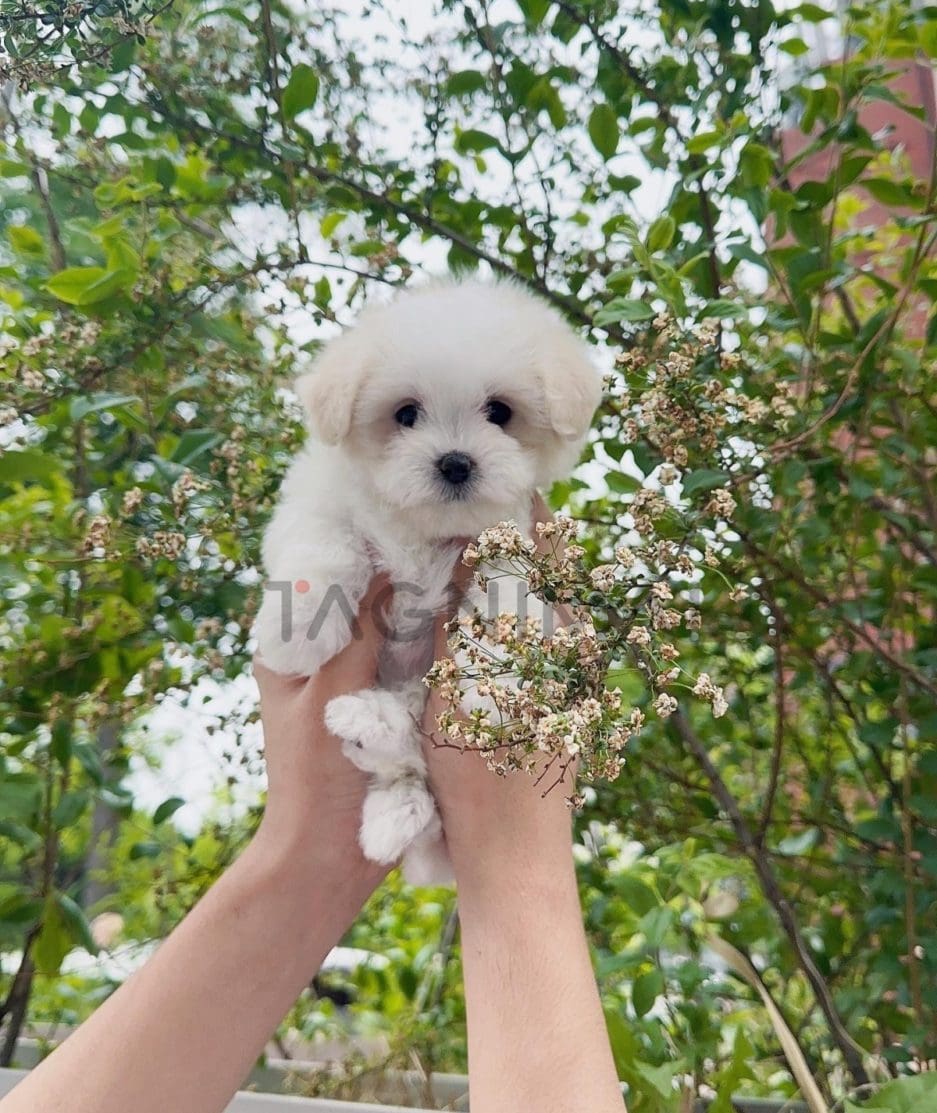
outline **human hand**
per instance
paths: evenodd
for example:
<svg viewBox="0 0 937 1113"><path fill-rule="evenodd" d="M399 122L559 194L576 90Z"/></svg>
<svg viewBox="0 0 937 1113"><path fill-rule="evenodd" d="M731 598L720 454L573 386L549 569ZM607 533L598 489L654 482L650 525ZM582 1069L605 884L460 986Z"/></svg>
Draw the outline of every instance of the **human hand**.
<svg viewBox="0 0 937 1113"><path fill-rule="evenodd" d="M343 756L340 741L328 732L324 723L324 708L333 697L372 687L376 681L377 661L384 637L381 615L390 595L385 577L376 577L358 608L358 635L312 677L286 676L271 672L256 658L253 670L260 690L268 784L266 812L257 838L264 844L289 849L298 861L316 868L357 876L372 890L387 873L387 868L364 859L358 840L362 808L368 785L368 777Z"/></svg>
<svg viewBox="0 0 937 1113"><path fill-rule="evenodd" d="M558 859L570 859L571 821L566 799L571 792L575 769L569 768L566 782L544 792L555 780L552 772L538 784L537 777L515 772L502 777L489 770L482 754L455 746L439 736L435 719L444 708L434 691L429 699L424 720L425 751L430 782L439 807L457 880L462 888L471 871L496 866L507 858L516 860L525 875L529 875L536 859L543 861L551 872ZM443 621L437 622L435 633L435 660L448 655L447 636ZM539 496L534 503L534 521L549 521L551 514ZM465 588L471 574L462 567L456 573L456 585ZM545 552L549 543L538 539L538 546ZM560 621L571 621L572 615L562 612Z"/></svg>

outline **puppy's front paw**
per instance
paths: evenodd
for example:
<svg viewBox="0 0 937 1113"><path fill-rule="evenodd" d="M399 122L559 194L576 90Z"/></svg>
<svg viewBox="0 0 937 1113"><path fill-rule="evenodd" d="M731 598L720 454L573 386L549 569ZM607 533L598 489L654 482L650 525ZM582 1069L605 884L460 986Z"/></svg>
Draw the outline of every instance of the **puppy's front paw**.
<svg viewBox="0 0 937 1113"><path fill-rule="evenodd" d="M398 693L385 690L365 690L354 694L335 697L325 708L325 723L330 732L343 740L343 752L350 761L363 771L389 778L409 772L422 774L425 768L414 718L408 701Z"/></svg>
<svg viewBox="0 0 937 1113"><path fill-rule="evenodd" d="M368 859L386 865L396 862L419 834L438 821L435 803L425 784L417 780L405 780L387 786L373 787L366 797L363 809L359 840L362 850Z"/></svg>
<svg viewBox="0 0 937 1113"><path fill-rule="evenodd" d="M285 674L311 676L348 644L356 630L354 614L349 612L348 605L342 606L325 596L311 599L306 595L287 592L267 586L254 626L254 634L257 639L259 654L265 665L273 671Z"/></svg>

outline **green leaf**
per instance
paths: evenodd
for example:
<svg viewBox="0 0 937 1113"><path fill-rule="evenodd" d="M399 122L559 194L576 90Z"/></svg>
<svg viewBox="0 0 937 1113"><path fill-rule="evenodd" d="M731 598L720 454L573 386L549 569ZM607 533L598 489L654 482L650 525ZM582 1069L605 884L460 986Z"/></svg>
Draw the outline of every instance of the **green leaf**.
<svg viewBox="0 0 937 1113"><path fill-rule="evenodd" d="M743 318L747 315L748 310L744 303L732 301L728 299L714 299L707 302L701 317L708 318Z"/></svg>
<svg viewBox="0 0 937 1113"><path fill-rule="evenodd" d="M23 483L48 479L59 472L60 468L56 460L38 450L25 449L21 450L9 450L0 455L0 484L10 484L14 482Z"/></svg>
<svg viewBox="0 0 937 1113"><path fill-rule="evenodd" d="M325 238L329 238L336 229L346 218L348 214L345 212L336 210L328 213L323 217L320 223L320 233Z"/></svg>
<svg viewBox="0 0 937 1113"><path fill-rule="evenodd" d="M653 909L641 918L640 929L645 936L647 947L653 949L657 949L663 944L664 940L672 925L674 918L674 913L672 909L664 904Z"/></svg>
<svg viewBox="0 0 937 1113"><path fill-rule="evenodd" d="M116 44L111 53L110 64L110 71L115 74L126 71L132 63L138 46L136 37L131 35Z"/></svg>
<svg viewBox="0 0 937 1113"><path fill-rule="evenodd" d="M454 145L456 150L461 154L483 151L500 146L497 138L489 133L478 129L466 129L458 131Z"/></svg>
<svg viewBox="0 0 937 1113"><path fill-rule="evenodd" d="M736 1031L731 1061L720 1070L713 1081L717 1092L717 1097L707 1109L707 1113L735 1113L737 1106L733 1100L738 1091L740 1082L755 1077L752 1069L753 1049L743 1027L739 1027Z"/></svg>
<svg viewBox="0 0 937 1113"><path fill-rule="evenodd" d="M132 272L125 269L109 270L100 266L66 268L51 277L45 285L46 290L65 303L78 306L93 304L102 301L126 288L133 280Z"/></svg>
<svg viewBox="0 0 937 1113"><path fill-rule="evenodd" d="M74 790L63 794L52 811L52 821L55 828L61 830L72 827L85 812L90 802L90 798L87 790Z"/></svg>
<svg viewBox="0 0 937 1113"><path fill-rule="evenodd" d="M662 972L657 968L641 975L635 979L632 988L632 1004L638 1017L644 1017L653 1006L656 998L664 992L664 980Z"/></svg>
<svg viewBox="0 0 937 1113"><path fill-rule="evenodd" d="M805 2L792 9L789 13L790 17L795 20L799 18L807 22L815 23L822 22L828 19L836 18L836 13L813 3Z"/></svg>
<svg viewBox="0 0 937 1113"><path fill-rule="evenodd" d="M665 250L671 246L676 230L676 224L673 218L668 215L662 215L652 224L649 230L646 243L647 249L652 253Z"/></svg>
<svg viewBox="0 0 937 1113"><path fill-rule="evenodd" d="M763 188L770 182L775 164L775 156L771 150L760 144L753 142L748 142L742 150L739 157L739 168L743 184L747 187Z"/></svg>
<svg viewBox="0 0 937 1113"><path fill-rule="evenodd" d="M676 1094L673 1083L675 1076L682 1068L681 1063L671 1062L655 1065L637 1060L633 1063L634 1069L641 1079L650 1085L658 1095L673 1102Z"/></svg>
<svg viewBox="0 0 937 1113"><path fill-rule="evenodd" d="M487 87L488 81L486 75L476 70L469 69L456 72L450 75L446 83L446 88L449 94L453 96L469 95Z"/></svg>
<svg viewBox="0 0 937 1113"><path fill-rule="evenodd" d="M902 1077L886 1084L862 1105L847 1102L844 1108L844 1113L926 1113L937 1108L937 1072L933 1071L918 1075Z"/></svg>
<svg viewBox="0 0 937 1113"><path fill-rule="evenodd" d="M688 496L720 487L725 485L729 478L728 473L719 470L709 469L698 469L685 476L683 480L683 493Z"/></svg>
<svg viewBox="0 0 937 1113"><path fill-rule="evenodd" d="M170 458L173 463L188 466L210 451L224 440L224 435L212 429L196 429L186 431L180 438Z"/></svg>
<svg viewBox="0 0 937 1113"><path fill-rule="evenodd" d="M642 488L642 481L639 479L619 471L609 471L606 476L606 481L610 490L622 494L633 494Z"/></svg>
<svg viewBox="0 0 937 1113"><path fill-rule="evenodd" d="M923 195L915 192L913 186L906 182L897 182L886 178L874 177L862 179L859 184L881 203L888 206L919 208L923 205L924 199Z"/></svg>
<svg viewBox="0 0 937 1113"><path fill-rule="evenodd" d="M0 820L0 838L7 838L28 852L33 852L42 845L42 840L39 834L23 824L17 823L11 820ZM0 921L5 918L2 909L0 909Z"/></svg>
<svg viewBox="0 0 937 1113"><path fill-rule="evenodd" d="M526 100L526 105L534 111L546 110L552 124L557 128L562 127L565 123L567 118L565 108L555 86L546 78L542 78L533 85L527 95Z"/></svg>
<svg viewBox="0 0 937 1113"><path fill-rule="evenodd" d="M281 103L284 116L288 119L294 118L298 113L311 107L315 104L319 90L319 77L311 66L305 63L300 63L293 67L289 80L282 92Z"/></svg>
<svg viewBox="0 0 937 1113"><path fill-rule="evenodd" d="M13 178L17 177L28 176L30 171L28 165L13 159L5 158L0 158L0 178Z"/></svg>
<svg viewBox="0 0 937 1113"><path fill-rule="evenodd" d="M635 299L623 298L614 298L595 314L595 324L601 327L608 324L623 321L637 322L653 318L657 313L648 302Z"/></svg>
<svg viewBox="0 0 937 1113"><path fill-rule="evenodd" d="M614 155L618 147L620 136L620 130L617 115L613 108L606 103L600 103L593 108L588 121L588 134L597 151L601 154L606 161Z"/></svg>
<svg viewBox="0 0 937 1113"><path fill-rule="evenodd" d="M186 801L179 797L171 797L164 801L158 806L153 815L153 821L154 825L159 825L173 816L179 809L185 805Z"/></svg>
<svg viewBox="0 0 937 1113"><path fill-rule="evenodd" d="M0 780L0 815L9 820L31 824L37 815L41 799L41 789L35 778L26 773Z"/></svg>
<svg viewBox="0 0 937 1113"><path fill-rule="evenodd" d="M616 1068L621 1078L632 1068L639 1049L631 1019L626 1020L618 1013L607 1006L604 1011L607 1030Z"/></svg>
<svg viewBox="0 0 937 1113"><path fill-rule="evenodd" d="M642 185L641 179L633 175L621 175L609 173L608 178L609 186L613 189L629 195ZM587 224L591 222L587 214L581 214L586 217L585 222Z"/></svg>
<svg viewBox="0 0 937 1113"><path fill-rule="evenodd" d="M104 772L99 753L95 746L88 742L78 742L73 745L73 755L94 783L98 785L102 784L104 779Z"/></svg>
<svg viewBox="0 0 937 1113"><path fill-rule="evenodd" d="M45 242L41 234L31 227L23 225L11 225L8 229L8 236L11 244L16 251L28 255L43 255L45 251Z"/></svg>
<svg viewBox="0 0 937 1113"><path fill-rule="evenodd" d="M65 893L57 892L54 896L61 913L63 922L69 933L73 942L78 944L93 955L98 954L100 949L93 939L89 923L84 912L74 900Z"/></svg>
<svg viewBox="0 0 937 1113"><path fill-rule="evenodd" d="M551 0L518 0L518 5L529 23L535 26L539 25L543 20L549 9Z"/></svg>
<svg viewBox="0 0 937 1113"><path fill-rule="evenodd" d="M686 144L687 151L692 154L697 154L705 151L719 143L723 137L722 131L708 131L696 135L690 138Z"/></svg>
<svg viewBox="0 0 937 1113"><path fill-rule="evenodd" d="M614 878L614 887L616 892L630 909L639 917L643 916L660 905L660 900L652 888L639 878L626 873Z"/></svg>
<svg viewBox="0 0 937 1113"><path fill-rule="evenodd" d="M41 917L44 905L42 901L35 898L30 890L19 889L4 885L4 894L0 900L0 925L7 925L17 927L36 925Z"/></svg>
<svg viewBox="0 0 937 1113"><path fill-rule="evenodd" d="M152 859L158 857L162 851L162 847L158 842L152 841L141 841L132 846L129 853L129 860L134 861L141 859Z"/></svg>
<svg viewBox="0 0 937 1113"><path fill-rule="evenodd" d="M139 397L135 395L104 392L98 392L87 396L74 398L70 407L70 416L73 421L78 421L92 413L110 409L123 405L140 401Z"/></svg>
<svg viewBox="0 0 937 1113"><path fill-rule="evenodd" d="M33 954L38 974L49 977L58 973L64 958L72 948L72 935L61 907L55 893L50 893L46 899L43 907L42 926L35 945Z"/></svg>
<svg viewBox="0 0 937 1113"><path fill-rule="evenodd" d="M68 718L60 717L54 723L51 732L50 749L54 758L63 768L67 766L72 756L72 742L73 734L72 723Z"/></svg>

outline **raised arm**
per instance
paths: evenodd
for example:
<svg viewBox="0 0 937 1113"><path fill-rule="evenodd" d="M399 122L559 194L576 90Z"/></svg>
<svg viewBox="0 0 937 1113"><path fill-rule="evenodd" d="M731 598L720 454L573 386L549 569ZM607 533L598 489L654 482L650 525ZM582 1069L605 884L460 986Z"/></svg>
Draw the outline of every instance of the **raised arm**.
<svg viewBox="0 0 937 1113"><path fill-rule="evenodd" d="M430 778L440 810L458 887L468 1028L469 1073L472 1113L622 1113L624 1107L585 936L573 863L570 815L562 785L544 798L532 778L519 773L502 778L490 772L478 755L435 746L428 740L426 750ZM437 709L430 701L426 732L431 734ZM437 658L446 653L445 634L437 635Z"/></svg>
<svg viewBox="0 0 937 1113"><path fill-rule="evenodd" d="M359 614L361 635L312 680L279 677L258 666L269 782L268 807L260 829L246 850L142 968L60 1047L0 1103L1 1113L218 1113L225 1108L276 1027L386 871L363 859L356 838L366 778L342 757L338 742L325 733L322 708L332 696L372 684L379 638L371 610L377 588L371 588Z"/></svg>

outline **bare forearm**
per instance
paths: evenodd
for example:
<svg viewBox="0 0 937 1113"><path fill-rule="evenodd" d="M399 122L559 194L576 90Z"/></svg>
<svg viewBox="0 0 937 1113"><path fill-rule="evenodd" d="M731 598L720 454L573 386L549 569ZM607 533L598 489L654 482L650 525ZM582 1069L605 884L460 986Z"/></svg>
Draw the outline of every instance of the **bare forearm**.
<svg viewBox="0 0 937 1113"><path fill-rule="evenodd" d="M348 872L344 877L315 876L315 867L264 841L253 843L147 963L44 1063L0 1104L1 1113L160 1113L206 1113L223 1110L261 1052L268 1037L347 926L374 883Z"/></svg>
<svg viewBox="0 0 937 1113"><path fill-rule="evenodd" d="M624 1109L583 929L571 855L545 864L522 862L517 869L508 861L490 876L471 871L460 885L464 972L468 1015L470 1075L473 1113L620 1113Z"/></svg>

